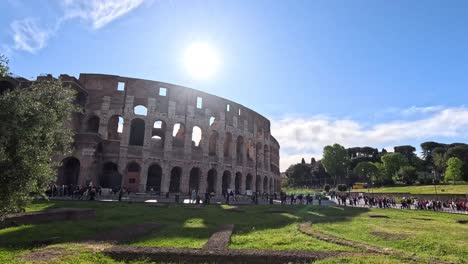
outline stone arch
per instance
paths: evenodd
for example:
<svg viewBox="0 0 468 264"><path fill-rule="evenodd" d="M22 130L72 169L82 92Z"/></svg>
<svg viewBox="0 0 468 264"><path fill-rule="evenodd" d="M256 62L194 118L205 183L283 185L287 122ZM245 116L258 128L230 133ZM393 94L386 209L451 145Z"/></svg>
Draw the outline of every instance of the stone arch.
<svg viewBox="0 0 468 264"><path fill-rule="evenodd" d="M145 121L139 118L136 118L131 121L129 144L130 145L143 146L144 142L145 128Z"/></svg>
<svg viewBox="0 0 468 264"><path fill-rule="evenodd" d="M217 156L217 145L218 137L218 132L214 130L212 130L211 133L209 140L209 156Z"/></svg>
<svg viewBox="0 0 468 264"><path fill-rule="evenodd" d="M68 157L62 160L62 164L58 171L58 175L57 182L58 185L77 185L78 183L79 176L80 172L80 162L77 158L73 157Z"/></svg>
<svg viewBox="0 0 468 264"><path fill-rule="evenodd" d="M244 140L242 136L238 136L237 138L236 145L236 155L237 163L239 164L243 164L243 162Z"/></svg>
<svg viewBox="0 0 468 264"><path fill-rule="evenodd" d="M190 170L189 186L189 192L191 193L192 190L199 191L200 184L201 172L200 168L196 167L195 167Z"/></svg>
<svg viewBox="0 0 468 264"><path fill-rule="evenodd" d="M202 131L200 127L196 126L195 125L192 129L192 136L191 138L192 142L192 146L195 147L200 147L200 145L202 138Z"/></svg>
<svg viewBox="0 0 468 264"><path fill-rule="evenodd" d="M161 191L162 171L162 168L157 164L152 164L148 169L147 176L146 191L150 191L159 192Z"/></svg>
<svg viewBox="0 0 468 264"><path fill-rule="evenodd" d="M173 127L173 146L179 147L183 147L184 146L185 138L185 125L182 123L175 123Z"/></svg>
<svg viewBox="0 0 468 264"><path fill-rule="evenodd" d="M222 181L222 194L226 194L230 188L231 184L231 172L227 170L223 172Z"/></svg>
<svg viewBox="0 0 468 264"><path fill-rule="evenodd" d="M114 190L119 189L122 183L122 176L118 171L118 166L116 163L112 162L105 162L102 168L102 172L99 178L99 185L103 188L110 188Z"/></svg>
<svg viewBox="0 0 468 264"><path fill-rule="evenodd" d="M225 134L224 147L224 157L230 157L231 155L231 150L232 138L232 134L230 132L226 132Z"/></svg>
<svg viewBox="0 0 468 264"><path fill-rule="evenodd" d="M120 134L122 133L123 129L124 120L121 116L117 115L113 115L113 116L109 118L107 129L108 134L107 137L108 140L119 140L120 138Z"/></svg>
<svg viewBox="0 0 468 264"><path fill-rule="evenodd" d="M215 169L211 169L208 171L207 178L207 186L206 190L208 193L215 192L216 192L217 173Z"/></svg>
<svg viewBox="0 0 468 264"><path fill-rule="evenodd" d="M247 158L249 161L253 161L254 157L254 152L255 154L254 147L255 147L253 142L252 139L248 139L247 146Z"/></svg>
<svg viewBox="0 0 468 264"><path fill-rule="evenodd" d="M247 173L246 180L246 190L253 190L253 176L249 173L248 175Z"/></svg>
<svg viewBox="0 0 468 264"><path fill-rule="evenodd" d="M235 178L235 192L236 194L240 194L241 190L242 180L242 174L241 172L237 172Z"/></svg>
<svg viewBox="0 0 468 264"><path fill-rule="evenodd" d="M169 192L180 192L180 184L182 172L182 170L180 167L176 166L171 171L171 175L169 188Z"/></svg>
<svg viewBox="0 0 468 264"><path fill-rule="evenodd" d="M147 116L147 111L148 113L147 107L143 105L137 105L135 106L134 107L134 114L136 115Z"/></svg>
<svg viewBox="0 0 468 264"><path fill-rule="evenodd" d="M140 182L140 177L141 167L138 163L133 161L134 162L130 162L127 166L126 175L124 186L129 190L137 193Z"/></svg>
<svg viewBox="0 0 468 264"><path fill-rule="evenodd" d="M152 131L152 135L151 139L154 143L154 145L158 148L164 148L165 137L166 129L166 124L164 121L160 120L156 120L153 125Z"/></svg>
<svg viewBox="0 0 468 264"><path fill-rule="evenodd" d="M269 180L267 176L266 175L263 179L263 192L269 193L269 188L268 190L269 185L268 184L268 180Z"/></svg>
<svg viewBox="0 0 468 264"><path fill-rule="evenodd" d="M94 115L87 120L86 131L86 132L93 133L98 133L99 131L100 119L98 116Z"/></svg>
<svg viewBox="0 0 468 264"><path fill-rule="evenodd" d="M261 156L262 152L262 149L263 145L259 142L258 142L255 147L256 147L256 155L257 165L260 167L262 167L263 157Z"/></svg>

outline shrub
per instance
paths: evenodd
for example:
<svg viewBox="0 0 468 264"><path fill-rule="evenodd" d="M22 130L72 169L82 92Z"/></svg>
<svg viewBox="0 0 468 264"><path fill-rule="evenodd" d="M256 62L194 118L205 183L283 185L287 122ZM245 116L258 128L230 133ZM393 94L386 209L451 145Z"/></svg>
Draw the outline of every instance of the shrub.
<svg viewBox="0 0 468 264"><path fill-rule="evenodd" d="M325 184L323 190L324 188L324 191L328 193L330 191L331 187L329 184Z"/></svg>
<svg viewBox="0 0 468 264"><path fill-rule="evenodd" d="M339 184L337 187L338 191L343 192L347 191L347 186L344 184Z"/></svg>

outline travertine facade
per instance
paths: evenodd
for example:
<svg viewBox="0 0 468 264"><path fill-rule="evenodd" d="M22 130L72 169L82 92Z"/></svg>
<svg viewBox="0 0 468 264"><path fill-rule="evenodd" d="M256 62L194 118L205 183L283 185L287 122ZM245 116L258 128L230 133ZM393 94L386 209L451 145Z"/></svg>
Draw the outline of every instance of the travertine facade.
<svg viewBox="0 0 468 264"><path fill-rule="evenodd" d="M75 117L71 125L76 132L74 151L71 156L58 158L64 162L59 171L57 184L83 185L91 182L104 188L117 188L121 186L129 188L134 192L154 192L158 193L177 192L188 194L193 188L201 192L214 192L218 195L231 188L242 195L248 190L271 193L280 191L279 156L279 144L270 133L270 122L264 117L240 104L193 89L167 83L108 75L96 74L81 74L78 80L67 75L61 75L60 79L66 84L70 84L79 91L79 102L85 107L85 113Z"/></svg>

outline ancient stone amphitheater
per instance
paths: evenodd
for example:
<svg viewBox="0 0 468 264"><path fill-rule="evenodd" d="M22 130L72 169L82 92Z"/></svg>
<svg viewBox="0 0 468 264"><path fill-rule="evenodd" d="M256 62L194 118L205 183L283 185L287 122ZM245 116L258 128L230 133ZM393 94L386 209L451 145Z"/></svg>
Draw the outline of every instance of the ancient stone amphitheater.
<svg viewBox="0 0 468 264"><path fill-rule="evenodd" d="M59 77L65 84L69 84L79 92L77 102L85 108L84 114L76 115L70 124L76 133L73 155L65 157L57 157L63 164L59 171L57 185L84 185L91 182L104 188L127 187L133 192L176 193L187 194L194 190L201 192L213 192L220 195L229 190L244 194L257 191L261 193L280 192L279 154L279 144L270 133L270 124L269 120L250 109L231 101L193 89L172 84L146 80L99 74L80 74L79 80L66 74Z"/></svg>

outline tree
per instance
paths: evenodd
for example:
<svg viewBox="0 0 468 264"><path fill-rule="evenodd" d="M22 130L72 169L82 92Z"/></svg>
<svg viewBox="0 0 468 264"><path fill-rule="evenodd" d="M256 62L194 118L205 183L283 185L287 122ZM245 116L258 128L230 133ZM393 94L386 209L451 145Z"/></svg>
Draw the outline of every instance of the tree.
<svg viewBox="0 0 468 264"><path fill-rule="evenodd" d="M330 191L331 187L329 184L325 184L323 190L324 188L324 191L328 193Z"/></svg>
<svg viewBox="0 0 468 264"><path fill-rule="evenodd" d="M378 172L378 170L372 163L368 162L360 162L354 169L354 173L357 175L364 176L368 182L375 182L376 176Z"/></svg>
<svg viewBox="0 0 468 264"><path fill-rule="evenodd" d="M447 182L452 181L453 183L456 181L461 179L462 173L462 162L459 158L455 157L452 157L448 159L447 164L447 168L445 174L445 181Z"/></svg>
<svg viewBox="0 0 468 264"><path fill-rule="evenodd" d="M305 164L305 162L304 158L302 158L301 163L301 164Z"/></svg>
<svg viewBox="0 0 468 264"><path fill-rule="evenodd" d="M447 161L446 149L439 147L436 148L435 147L431 154L432 156L432 160L435 170L439 172L443 172L445 170Z"/></svg>
<svg viewBox="0 0 468 264"><path fill-rule="evenodd" d="M9 61L7 57L2 54L0 54L0 77L5 77L9 75L9 70L8 63Z"/></svg>
<svg viewBox="0 0 468 264"><path fill-rule="evenodd" d="M334 185L336 185L337 178L342 176L346 174L349 161L349 159L347 151L344 147L336 143L332 146L329 145L324 147L323 156L321 161L327 172L333 177L334 181Z"/></svg>
<svg viewBox="0 0 468 264"><path fill-rule="evenodd" d="M55 180L57 164L52 162L52 156L63 154L70 150L73 134L66 124L71 118L73 112L79 111L78 107L74 105L75 95L74 91L68 87L64 87L60 81L51 79L34 82L30 87L8 91L0 95L0 218L8 213L22 211L31 199L31 195L43 194L48 185Z"/></svg>
<svg viewBox="0 0 468 264"><path fill-rule="evenodd" d="M372 183L378 186L381 186L384 182L385 177L386 173L385 167L383 163L377 162L373 162L375 163L371 163L376 169L376 173L374 179L371 179Z"/></svg>
<svg viewBox="0 0 468 264"><path fill-rule="evenodd" d="M286 174L288 177L288 184L291 186L299 186L310 185L312 181L313 175L312 176L310 165L301 163L297 163L299 164L292 165L287 169Z"/></svg>
<svg viewBox="0 0 468 264"><path fill-rule="evenodd" d="M408 165L408 162L406 158L400 153L389 153L381 157L381 159L383 164L385 168L386 176L384 180L384 184L388 184L393 182L393 177L397 175L397 173L402 166L404 166Z"/></svg>
<svg viewBox="0 0 468 264"><path fill-rule="evenodd" d="M466 181L468 180L468 146L464 145L458 145L448 149L446 154L448 158L455 157L459 158L462 162L462 179Z"/></svg>
<svg viewBox="0 0 468 264"><path fill-rule="evenodd" d="M416 148L410 145L405 145L401 146L395 146L394 149L395 153L400 153L404 156L405 156L408 161L411 162L413 156L415 156L415 154Z"/></svg>
<svg viewBox="0 0 468 264"><path fill-rule="evenodd" d="M398 180L405 183L406 184L410 185L414 183L417 179L418 177L417 172L415 167L411 166L403 166L399 169L398 174Z"/></svg>

